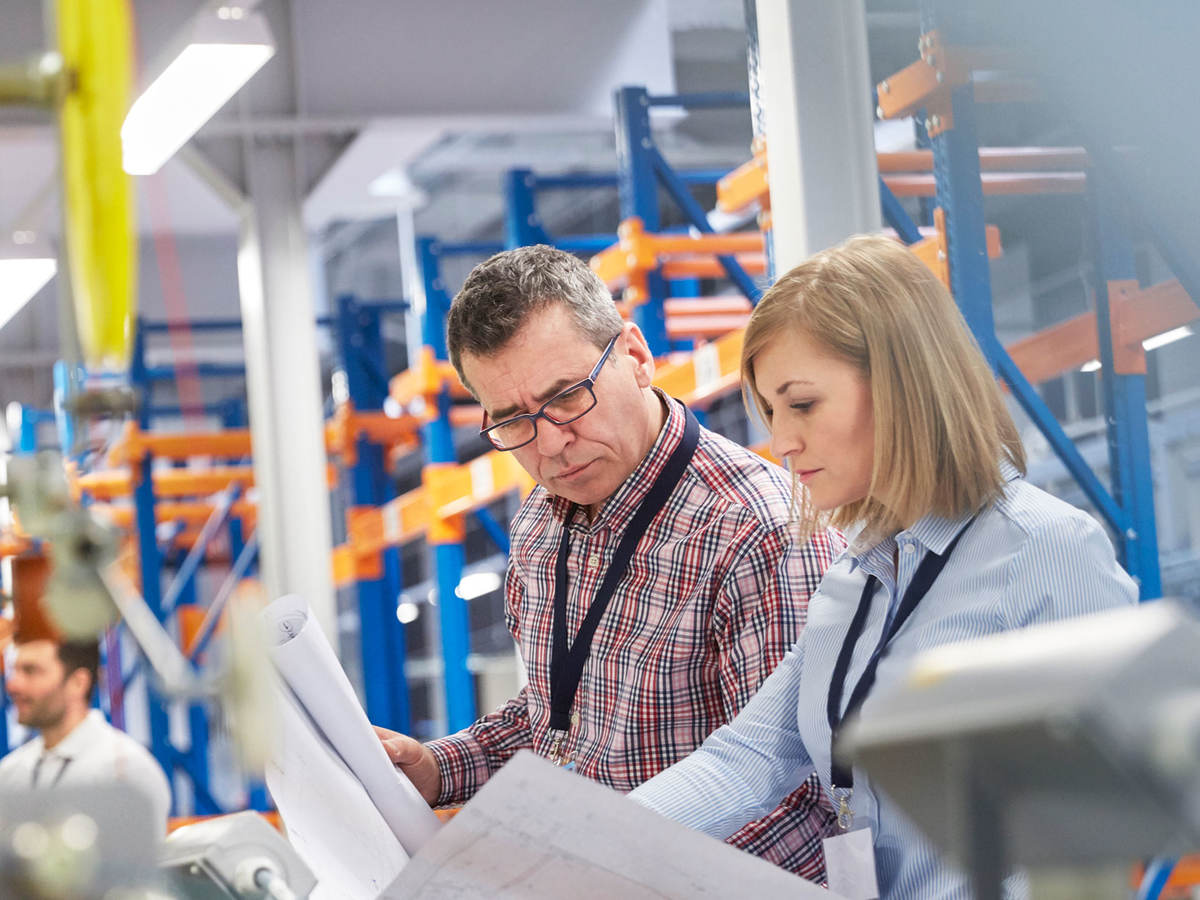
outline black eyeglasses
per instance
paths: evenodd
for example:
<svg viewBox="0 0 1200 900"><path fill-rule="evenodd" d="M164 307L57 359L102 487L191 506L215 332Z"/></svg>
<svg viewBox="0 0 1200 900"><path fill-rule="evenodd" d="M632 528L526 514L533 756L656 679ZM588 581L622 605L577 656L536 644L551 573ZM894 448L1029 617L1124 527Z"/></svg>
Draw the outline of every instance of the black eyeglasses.
<svg viewBox="0 0 1200 900"><path fill-rule="evenodd" d="M545 402L537 412L514 416L501 422L488 426L486 410L480 434L485 437L499 450L508 451L517 449L533 441L537 435L537 419L543 418L555 425L565 425L580 418L596 406L597 400L593 390L596 379L619 337L619 332L609 342L602 355L587 378L566 388Z"/></svg>

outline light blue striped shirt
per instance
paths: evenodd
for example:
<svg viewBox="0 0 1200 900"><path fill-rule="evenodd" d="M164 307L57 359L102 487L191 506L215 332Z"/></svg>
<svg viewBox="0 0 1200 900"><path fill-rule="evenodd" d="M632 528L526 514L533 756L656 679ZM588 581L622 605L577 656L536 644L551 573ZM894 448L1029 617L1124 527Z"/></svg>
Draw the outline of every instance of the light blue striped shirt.
<svg viewBox="0 0 1200 900"><path fill-rule="evenodd" d="M811 598L804 635L732 723L715 731L696 752L643 784L629 796L664 815L721 839L768 812L813 769L830 792L830 730L826 709L832 672L869 574L881 581L851 660L842 701L845 705L926 551L943 552L970 517L952 520L927 515L910 528L864 551L847 550L834 563ZM862 709L867 717L878 688L899 681L915 654L940 645L1135 603L1137 594L1133 581L1118 565L1106 534L1092 517L1030 485L1006 465L1009 481L1002 496L983 510L964 533L939 578L893 640L878 665L876 687ZM865 773L855 768L852 806L855 827L872 828L881 897L920 900L971 897L966 878L943 860L896 804L871 784ZM898 573L893 568L893 552L898 553Z"/></svg>

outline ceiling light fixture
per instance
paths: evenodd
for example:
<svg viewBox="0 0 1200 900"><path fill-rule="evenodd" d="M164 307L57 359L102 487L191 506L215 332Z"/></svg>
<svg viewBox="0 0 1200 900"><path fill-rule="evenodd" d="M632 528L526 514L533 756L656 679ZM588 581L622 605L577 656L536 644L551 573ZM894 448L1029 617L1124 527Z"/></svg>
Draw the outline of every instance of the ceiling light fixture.
<svg viewBox="0 0 1200 900"><path fill-rule="evenodd" d="M121 129L124 170L133 175L152 175L203 126L275 53L275 45L264 16L245 5L208 5L194 17L178 40L182 47L159 72L132 105Z"/></svg>
<svg viewBox="0 0 1200 900"><path fill-rule="evenodd" d="M4 327L53 277L57 270L57 256L33 231L23 229L14 231L0 239L0 328Z"/></svg>
<svg viewBox="0 0 1200 900"><path fill-rule="evenodd" d="M462 600L471 600L492 592L500 588L502 584L502 578L499 573L492 571L483 571L464 575L456 588L455 592Z"/></svg>
<svg viewBox="0 0 1200 900"><path fill-rule="evenodd" d="M1184 325L1144 340L1143 345L1144 350L1151 351L1190 336L1194 333L1189 326Z"/></svg>
<svg viewBox="0 0 1200 900"><path fill-rule="evenodd" d="M1191 327L1184 325L1146 339L1142 343L1143 350L1149 352L1193 335L1194 333ZM1094 372L1102 369L1102 363L1097 359L1093 359L1081 366L1080 372Z"/></svg>

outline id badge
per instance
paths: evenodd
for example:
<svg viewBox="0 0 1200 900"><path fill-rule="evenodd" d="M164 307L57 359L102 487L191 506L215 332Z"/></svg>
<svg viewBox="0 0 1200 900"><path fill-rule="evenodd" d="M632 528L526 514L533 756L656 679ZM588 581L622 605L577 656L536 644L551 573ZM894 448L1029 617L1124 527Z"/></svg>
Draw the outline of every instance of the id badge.
<svg viewBox="0 0 1200 900"><path fill-rule="evenodd" d="M871 828L861 828L856 830L843 832L823 840L827 876L830 891L848 900L877 900L879 893L877 880Z"/></svg>

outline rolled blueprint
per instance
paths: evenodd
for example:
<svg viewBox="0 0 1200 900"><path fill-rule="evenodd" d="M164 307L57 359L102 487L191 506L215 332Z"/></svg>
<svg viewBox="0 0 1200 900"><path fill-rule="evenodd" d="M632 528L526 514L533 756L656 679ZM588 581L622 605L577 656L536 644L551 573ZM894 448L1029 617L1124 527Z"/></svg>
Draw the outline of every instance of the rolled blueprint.
<svg viewBox="0 0 1200 900"><path fill-rule="evenodd" d="M392 763L369 722L335 654L304 600L296 595L287 595L267 606L263 615L272 660L280 675L331 746L361 783L388 826L411 857L432 837L441 824L412 783Z"/></svg>

